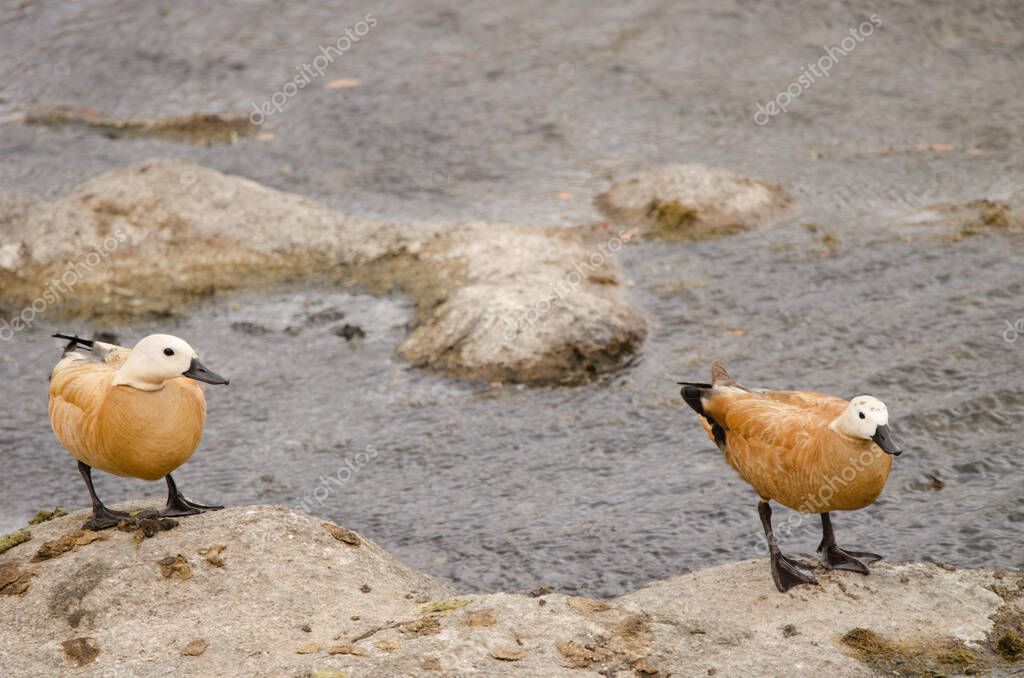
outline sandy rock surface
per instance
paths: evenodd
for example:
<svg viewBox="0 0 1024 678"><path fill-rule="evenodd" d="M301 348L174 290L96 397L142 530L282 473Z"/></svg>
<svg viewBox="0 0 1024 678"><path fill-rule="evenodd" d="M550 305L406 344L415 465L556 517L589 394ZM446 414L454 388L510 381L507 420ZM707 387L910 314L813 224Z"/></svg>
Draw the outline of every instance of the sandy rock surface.
<svg viewBox="0 0 1024 678"><path fill-rule="evenodd" d="M409 294L417 304L413 331L399 351L419 366L443 369L463 377L519 381L575 381L618 367L634 353L647 334L644 318L627 304L614 258L628 235L515 224L387 223L340 213L316 202L192 164L166 160L154 160L102 174L52 203L33 203L9 197L0 202L0 303L10 317L42 298L47 314L109 319L160 318L184 312L191 303L233 290L285 282L358 283L378 293L396 290Z"/></svg>
<svg viewBox="0 0 1024 678"><path fill-rule="evenodd" d="M820 588L801 587L783 595L774 591L765 561L746 561L682 575L608 601L552 594L535 597L511 594L460 595L441 582L404 566L368 539L342 527L282 507L251 506L190 517L145 539L141 532L81 533L84 511L31 526L32 539L0 554L0 650L8 675L181 675L315 676L478 675L562 676L819 675L867 676L896 667L933 667L943 676L969 669L1006 675L1016 667L998 648L1013 651L1007 630L1021 623L1024 574L982 570L958 570L931 564L879 564L868 578L851 573L819 573ZM33 562L45 542L54 557ZM67 550L52 547L62 536Z"/></svg>

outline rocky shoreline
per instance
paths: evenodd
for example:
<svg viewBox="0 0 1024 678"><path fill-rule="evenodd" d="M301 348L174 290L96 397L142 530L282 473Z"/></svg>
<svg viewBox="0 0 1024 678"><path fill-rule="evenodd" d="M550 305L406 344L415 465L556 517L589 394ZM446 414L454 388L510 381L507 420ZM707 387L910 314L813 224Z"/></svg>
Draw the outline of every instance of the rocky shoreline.
<svg viewBox="0 0 1024 678"><path fill-rule="evenodd" d="M823 672L846 676L892 675L1007 674L1024 653L1020 635L1024 612L1024 574L985 569L969 570L931 563L880 563L867 578L847 572L818 572L822 586L777 594L762 560L726 564L656 582L608 601L545 592L464 594L428 575L409 569L362 534L280 506L247 506L181 519L174 525L144 520L141 529L92 533L79 530L85 511L29 526L31 538L0 554L0 652L10 675L211 675L224 672L257 676L520 675L524 676L819 675Z"/></svg>

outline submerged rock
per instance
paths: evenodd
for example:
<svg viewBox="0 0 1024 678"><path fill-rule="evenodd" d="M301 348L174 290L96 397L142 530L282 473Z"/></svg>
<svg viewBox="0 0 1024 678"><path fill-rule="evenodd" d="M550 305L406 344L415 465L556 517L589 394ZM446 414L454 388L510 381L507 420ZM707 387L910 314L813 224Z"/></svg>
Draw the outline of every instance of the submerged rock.
<svg viewBox="0 0 1024 678"><path fill-rule="evenodd" d="M96 110L64 107L36 107L25 114L25 124L53 126L75 125L93 129L112 138L127 137L145 137L197 143L233 143L241 137L253 134L258 128L244 115L194 114L172 117L113 117Z"/></svg>
<svg viewBox="0 0 1024 678"><path fill-rule="evenodd" d="M16 200L0 201L0 224L0 307L25 309L4 331L18 331L41 313L121 320L164 317L180 313L188 304L220 293L290 281L360 283L373 292L404 291L417 301L415 328L398 351L416 364L471 378L522 381L577 380L620 366L645 338L645 320L623 301L614 255L623 242L620 235L507 224L387 223L340 213L306 198L192 164L155 159L97 176L56 201L28 205ZM236 329L250 333L257 328L240 325ZM338 320L338 313L314 321Z"/></svg>
<svg viewBox="0 0 1024 678"><path fill-rule="evenodd" d="M679 576L606 601L548 593L541 598L504 593L456 596L451 587L402 565L365 536L284 507L252 506L182 518L179 527L137 544L130 535L111 530L108 538L58 558L30 565L26 562L39 545L75 528L88 514L81 512L39 525L33 544L0 555L0 572L31 567L31 586L0 598L0 652L10 675L53 675L88 662L91 671L176 675L194 672L254 675L417 675L427 670L456 675L503 675L512 669L522 677L626 675L816 675L869 676L906 667L939 675L971 671L1008 673L1018 667L1024 611L1024 573L987 570L948 570L932 564L878 563L867 578L850 572L816 572L822 585L776 593L764 559L735 563ZM171 568L182 560L192 561L190 578L164 578L156 563L166 558ZM213 543L233 554L228 568L203 559Z"/></svg>
<svg viewBox="0 0 1024 678"><path fill-rule="evenodd" d="M1020 191L1006 200L978 199L960 203L944 203L931 205L898 220L896 224L900 232L905 235L922 235L955 242L969 237L995 233L1021 232L1024 228L1024 191Z"/></svg>
<svg viewBox="0 0 1024 678"><path fill-rule="evenodd" d="M727 235L759 226L782 215L792 202L790 196L779 184L750 178L717 168L698 165L667 165L631 175L617 182L606 192L596 199L596 205L617 223L643 226L645 234L672 240L699 240Z"/></svg>

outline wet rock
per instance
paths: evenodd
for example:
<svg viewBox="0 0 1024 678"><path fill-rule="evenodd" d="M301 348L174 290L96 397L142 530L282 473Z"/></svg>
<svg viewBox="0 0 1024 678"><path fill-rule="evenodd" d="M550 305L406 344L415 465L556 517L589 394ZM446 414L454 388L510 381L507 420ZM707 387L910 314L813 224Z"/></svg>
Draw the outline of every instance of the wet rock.
<svg viewBox="0 0 1024 678"><path fill-rule="evenodd" d="M698 240L729 235L765 224L781 216L793 202L789 195L780 185L735 174L722 169L695 165L667 165L631 175L617 182L606 192L596 199L597 206L611 219L618 223L642 226L646 235L673 240Z"/></svg>
<svg viewBox="0 0 1024 678"><path fill-rule="evenodd" d="M254 133L257 128L245 115L196 114L163 118L135 117L115 118L95 110L64 107L37 108L27 112L24 120L26 124L35 125L57 126L76 125L96 130L111 138L130 137L148 137L195 143L233 143L241 137Z"/></svg>
<svg viewBox="0 0 1024 678"><path fill-rule="evenodd" d="M991 234L1006 234L1024 229L1024 192L1020 192L1006 200L979 199L960 203L945 203L932 205L898 221L896 225L899 231L910 236L921 235L954 242L970 237Z"/></svg>
<svg viewBox="0 0 1024 678"><path fill-rule="evenodd" d="M100 175L53 202L24 205L1 201L11 212L0 217L0 305L17 308L31 302L53 279L61 283L53 295L75 302L53 304L47 314L129 321L140 318L166 318L199 301L239 290L315 278L326 285L357 284L372 292L404 291L417 301L412 330L397 351L417 366L448 371L459 376L490 381L571 382L584 380L627 363L647 335L644 318L624 301L615 254L629 236L626 230L598 233L590 229L564 229L512 224L387 223L344 214L300 196L277 191L248 180L187 163L153 160ZM285 331L298 334L304 323Z"/></svg>
<svg viewBox="0 0 1024 678"><path fill-rule="evenodd" d="M345 324L332 328L332 333L338 336L343 337L347 342L357 338L363 338L367 335L360 325Z"/></svg>
<svg viewBox="0 0 1024 678"><path fill-rule="evenodd" d="M100 649L96 639L87 637L80 637L64 641L62 645L65 657L77 667L85 666L94 662L99 655Z"/></svg>
<svg viewBox="0 0 1024 678"><path fill-rule="evenodd" d="M249 335L260 335L270 333L272 330L260 324L248 321L238 321L230 324L232 330Z"/></svg>
<svg viewBox="0 0 1024 678"><path fill-rule="evenodd" d="M206 640L201 638L197 638L192 640L182 648L181 653L184 656L201 656L206 651L209 646L209 642Z"/></svg>
<svg viewBox="0 0 1024 678"><path fill-rule="evenodd" d="M310 325L320 325L338 321L345 318L345 313L339 309L333 308L326 308L308 315L305 318L305 324Z"/></svg>

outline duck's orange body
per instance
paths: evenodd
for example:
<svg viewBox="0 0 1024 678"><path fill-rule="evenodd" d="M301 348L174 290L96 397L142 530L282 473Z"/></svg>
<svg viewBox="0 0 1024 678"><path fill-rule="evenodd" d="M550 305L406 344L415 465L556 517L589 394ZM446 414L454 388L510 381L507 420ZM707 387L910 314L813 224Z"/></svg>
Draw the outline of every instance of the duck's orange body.
<svg viewBox="0 0 1024 678"><path fill-rule="evenodd" d="M119 476L151 480L161 479L186 462L197 449L204 430L206 407L202 389L193 379L183 377L167 380L159 390L147 391L112 383L116 371L125 358L123 354L103 362L88 360L64 360L54 369L49 386L49 411L52 428L60 442L79 460L93 468Z"/></svg>
<svg viewBox="0 0 1024 678"><path fill-rule="evenodd" d="M773 500L795 510L811 513L860 509L872 504L881 493L892 467L892 455L884 453L873 441L843 435L829 426L847 409L849 401L820 393L791 391L750 391L720 387L704 399L704 411L725 430L725 444L721 446L726 460L758 493L763 500ZM711 440L715 441L712 424L704 415L699 418Z"/></svg>

